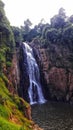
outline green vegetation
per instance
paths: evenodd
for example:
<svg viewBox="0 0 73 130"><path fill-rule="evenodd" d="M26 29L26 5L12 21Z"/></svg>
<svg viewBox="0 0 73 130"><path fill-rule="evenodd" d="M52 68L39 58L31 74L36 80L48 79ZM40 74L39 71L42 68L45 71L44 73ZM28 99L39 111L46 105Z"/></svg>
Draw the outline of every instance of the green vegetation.
<svg viewBox="0 0 73 130"><path fill-rule="evenodd" d="M0 129L3 130L7 130L5 129L10 130L21 130L23 127L23 130L31 130L32 121L29 121L27 118L26 120L25 113L25 109L29 107L29 104L21 98L19 98L16 94L15 96L11 95L6 87L4 82L2 78L0 78Z"/></svg>
<svg viewBox="0 0 73 130"><path fill-rule="evenodd" d="M10 130L20 130L20 126L18 126L9 122L3 118L0 118L0 129L3 130L7 130L5 129Z"/></svg>
<svg viewBox="0 0 73 130"><path fill-rule="evenodd" d="M13 32L16 45L17 48L19 45L19 43L21 43L23 39L22 37L21 30L20 28L12 26L13 27L11 27Z"/></svg>
<svg viewBox="0 0 73 130"><path fill-rule="evenodd" d="M30 42L32 41L31 45L32 44L34 44L36 46L40 45L40 48L45 48L50 61L51 61L50 68L47 69L49 69L53 66L60 67L68 69L69 68L73 69L73 16L67 17L65 13L65 11L62 7L59 11L58 14L51 18L50 23L44 23L42 19L41 22L33 28L31 28L32 23L31 22L28 18L25 22L24 20L24 26L21 26L21 28L15 27L10 26L10 24L5 14L4 7L4 3L0 0L0 130L31 130L32 128L32 121L29 121L25 116L25 111L29 106L29 104L17 95L13 95L9 92L8 87L9 82L10 82L7 76L8 76L10 67L12 66L12 62L13 54L15 50L15 47L19 47L21 42L26 42L24 41Z"/></svg>
<svg viewBox="0 0 73 130"><path fill-rule="evenodd" d="M0 0L0 72L2 72L4 67L6 67L4 66L8 67L12 65L7 63L10 62L11 62L13 54L15 44L13 34L11 29L10 24L6 16L5 15L4 7L4 3Z"/></svg>
<svg viewBox="0 0 73 130"><path fill-rule="evenodd" d="M52 64L51 66L61 67L64 68L68 68L66 69L70 68L73 69L73 59L72 61L73 57L73 15L69 17L67 16L66 15L65 10L62 8L60 8L58 14L54 16L50 19L50 24L48 23L44 23L42 19L41 22L36 26L32 29L30 29L29 33L27 30L27 34L26 36L24 32L23 42L24 41L28 41L28 42L32 41L32 42L35 46L39 46L38 45L42 48L45 48L49 57L50 60ZM21 29L22 31L22 28Z"/></svg>
<svg viewBox="0 0 73 130"><path fill-rule="evenodd" d="M12 95L9 91L8 89L8 85L10 82L8 78L8 74L10 74L10 68L12 65L13 54L15 50L15 42L19 42L21 41L20 39L21 35L20 34L20 30L18 28L14 27L10 27L10 24L5 14L4 7L4 3L0 0L0 130L31 130L32 128L32 121L29 120L25 117L26 113L25 115L25 111L29 106L29 104L21 98L20 97L16 95ZM19 40L18 37L16 35L16 33L19 37ZM13 33L14 31L14 35ZM11 85L10 87L12 87Z"/></svg>

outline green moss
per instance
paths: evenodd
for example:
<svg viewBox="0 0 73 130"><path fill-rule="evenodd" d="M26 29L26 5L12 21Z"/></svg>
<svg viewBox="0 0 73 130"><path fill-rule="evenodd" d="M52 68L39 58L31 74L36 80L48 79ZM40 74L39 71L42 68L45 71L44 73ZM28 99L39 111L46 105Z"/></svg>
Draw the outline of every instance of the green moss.
<svg viewBox="0 0 73 130"><path fill-rule="evenodd" d="M4 106L0 104L0 117L3 117L7 119L9 116L8 112Z"/></svg>
<svg viewBox="0 0 73 130"><path fill-rule="evenodd" d="M1 75L0 78L0 129L3 130L32 130L31 125L32 127L32 121L28 120L25 116L25 109L29 107L29 104L21 98L16 95L12 96L14 95L11 95L5 85L6 80L5 80L4 76L3 79ZM14 123L11 123L12 122ZM17 124L19 125L16 125Z"/></svg>
<svg viewBox="0 0 73 130"><path fill-rule="evenodd" d="M29 126L25 125L25 124L21 126L22 125L18 125L10 122L10 121L3 119L5 118L0 117L0 130L32 130L30 126L29 124Z"/></svg>
<svg viewBox="0 0 73 130"><path fill-rule="evenodd" d="M0 118L0 130L20 130L20 126L19 126L15 124L13 124L3 118Z"/></svg>
<svg viewBox="0 0 73 130"><path fill-rule="evenodd" d="M8 99L9 97L9 93L6 87L5 88L5 84L3 80L2 79L1 77L0 79L0 97L1 95L3 99L4 98Z"/></svg>
<svg viewBox="0 0 73 130"><path fill-rule="evenodd" d="M17 96L13 97L14 102L20 107L21 103L25 109L25 107L28 108L29 106L29 105L25 100L21 98L16 95Z"/></svg>
<svg viewBox="0 0 73 130"><path fill-rule="evenodd" d="M9 80L8 79L4 74L3 72L0 76L3 80L6 85L8 84Z"/></svg>
<svg viewBox="0 0 73 130"><path fill-rule="evenodd" d="M6 64L7 67L11 67L12 63L9 61L7 61Z"/></svg>

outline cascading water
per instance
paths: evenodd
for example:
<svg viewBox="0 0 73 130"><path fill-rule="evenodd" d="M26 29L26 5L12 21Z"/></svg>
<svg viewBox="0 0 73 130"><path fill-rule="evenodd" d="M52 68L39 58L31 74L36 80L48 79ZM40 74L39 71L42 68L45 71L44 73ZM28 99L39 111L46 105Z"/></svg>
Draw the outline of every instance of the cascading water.
<svg viewBox="0 0 73 130"><path fill-rule="evenodd" d="M44 98L41 86L40 81L39 67L38 66L36 61L34 57L32 48L26 43L22 43L24 44L27 57L28 71L29 76L30 84L28 91L29 96L30 100L30 104L41 103L45 103L46 100Z"/></svg>

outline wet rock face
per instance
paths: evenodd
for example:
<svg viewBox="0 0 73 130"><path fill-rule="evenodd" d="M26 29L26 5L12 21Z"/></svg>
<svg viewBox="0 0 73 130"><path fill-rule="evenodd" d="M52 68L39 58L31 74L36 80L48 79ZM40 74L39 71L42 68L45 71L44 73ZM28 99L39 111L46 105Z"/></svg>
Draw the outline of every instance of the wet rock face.
<svg viewBox="0 0 73 130"><path fill-rule="evenodd" d="M68 74L67 74L65 69L61 68L52 67L50 70L48 76L49 74L49 85L50 87L49 88L51 97L56 99L57 100L62 100L60 101L65 100L66 96L66 95L69 91L68 80Z"/></svg>
<svg viewBox="0 0 73 130"><path fill-rule="evenodd" d="M73 91L73 70L70 70L69 75L69 90L72 91Z"/></svg>
<svg viewBox="0 0 73 130"><path fill-rule="evenodd" d="M18 61L18 55L16 51L17 50L15 50L12 61L12 66L10 68L9 67L7 72L5 69L4 73L8 78L8 82L7 87L8 85L8 91L9 89L10 93L14 94L18 94L18 88L20 84L20 75Z"/></svg>
<svg viewBox="0 0 73 130"><path fill-rule="evenodd" d="M38 63L40 70L41 80L41 84L42 82L44 92L46 97L57 100L66 101L64 100L70 101L72 99L73 95L73 69L71 68L72 64L73 63L68 62L68 60L66 60L67 57L68 54L69 56L69 52L67 52L67 56L66 53L65 52L65 57L63 57L63 60L55 57L61 57L61 55L62 55L60 47L58 50L56 46L55 48L56 48L56 52L54 55L53 53L55 50L54 48L53 51L50 47L50 49L41 48L38 44L38 46L35 45L34 47L33 45L35 57ZM69 50L65 50L67 51ZM63 61L64 59L64 63Z"/></svg>
<svg viewBox="0 0 73 130"><path fill-rule="evenodd" d="M61 90L65 92L67 88L67 79L66 70L61 68L52 67L49 71L49 75L48 73L49 77L49 84L50 84L56 88L54 89L58 89Z"/></svg>
<svg viewBox="0 0 73 130"><path fill-rule="evenodd" d="M29 79L27 65L27 57L25 51L23 51L23 46L21 46L20 51L19 65L20 69L20 86L18 90L19 91L19 95L27 101L29 102L28 91L29 83Z"/></svg>
<svg viewBox="0 0 73 130"><path fill-rule="evenodd" d="M9 81L7 85L9 90L13 95L16 94L17 94L24 99L29 102L28 91L29 83L29 79L27 65L27 59L25 51L23 51L23 47L21 44L20 48L19 48L16 50L15 50L12 61L12 65L9 71L10 73L6 76L8 76L8 79ZM6 71L4 67L4 70L5 76L7 72Z"/></svg>

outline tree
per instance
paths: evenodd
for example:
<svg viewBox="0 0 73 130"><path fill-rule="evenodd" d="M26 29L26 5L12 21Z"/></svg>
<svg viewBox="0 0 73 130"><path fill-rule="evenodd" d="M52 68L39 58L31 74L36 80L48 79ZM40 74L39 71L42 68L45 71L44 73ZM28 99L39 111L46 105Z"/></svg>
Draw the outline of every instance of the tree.
<svg viewBox="0 0 73 130"><path fill-rule="evenodd" d="M37 26L35 26L37 31L41 36L42 34L42 32L45 25L46 24L44 19L42 18Z"/></svg>
<svg viewBox="0 0 73 130"><path fill-rule="evenodd" d="M51 27L48 23L44 25L46 26L43 27L42 34L43 38L46 38L46 33L48 29L49 31Z"/></svg>
<svg viewBox="0 0 73 130"><path fill-rule="evenodd" d="M52 18L51 19L51 26L58 29L61 28L63 28L65 26L66 22L66 18L67 18L65 14L65 10L62 8L60 8L59 11L58 15L56 15Z"/></svg>
<svg viewBox="0 0 73 130"><path fill-rule="evenodd" d="M68 18L68 22L72 23L73 25L73 15L72 15Z"/></svg>
<svg viewBox="0 0 73 130"><path fill-rule="evenodd" d="M13 35L12 30L10 26L10 24L5 14L4 7L4 3L0 0L0 39L1 37L0 42L0 67L3 68L3 66L7 65L8 62L11 62L13 54L12 53L14 49L15 44Z"/></svg>
<svg viewBox="0 0 73 130"><path fill-rule="evenodd" d="M25 34L29 33L31 25L33 24L31 22L28 18L25 22L24 20L24 28Z"/></svg>
<svg viewBox="0 0 73 130"><path fill-rule="evenodd" d="M52 43L56 43L58 39L59 34L57 29L49 29L47 30L45 36L46 34L46 39L48 40Z"/></svg>
<svg viewBox="0 0 73 130"><path fill-rule="evenodd" d="M63 17L65 19L66 18L65 9L64 8L60 8L59 11L59 16Z"/></svg>
<svg viewBox="0 0 73 130"><path fill-rule="evenodd" d="M16 45L17 48L22 41L21 29L19 27L15 27L13 26L11 27L13 32Z"/></svg>
<svg viewBox="0 0 73 130"><path fill-rule="evenodd" d="M30 20L28 18L25 22L24 20L24 26L21 26L21 32L23 39L23 41L27 41L27 37L31 29L32 28L30 28L32 24Z"/></svg>

